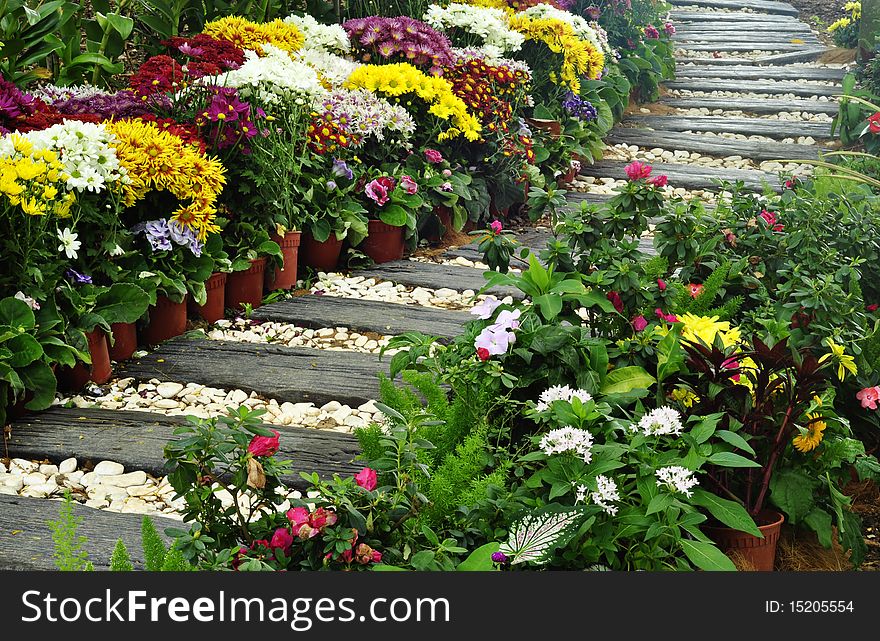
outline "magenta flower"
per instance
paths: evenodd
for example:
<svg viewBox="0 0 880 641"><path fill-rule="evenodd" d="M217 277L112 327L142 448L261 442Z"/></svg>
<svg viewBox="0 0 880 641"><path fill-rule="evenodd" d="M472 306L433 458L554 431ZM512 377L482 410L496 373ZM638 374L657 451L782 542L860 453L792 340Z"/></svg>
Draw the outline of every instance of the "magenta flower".
<svg viewBox="0 0 880 641"><path fill-rule="evenodd" d="M660 175L649 179L648 183L658 188L661 187L665 187L668 183L668 177L665 175Z"/></svg>
<svg viewBox="0 0 880 641"><path fill-rule="evenodd" d="M365 467L354 477L357 485L368 491L374 490L377 485L377 472L371 468Z"/></svg>
<svg viewBox="0 0 880 641"><path fill-rule="evenodd" d="M248 447L248 452L255 456L270 456L275 454L279 450L280 433L276 430L270 430L274 433L274 437L270 437L255 435L252 439Z"/></svg>
<svg viewBox="0 0 880 641"><path fill-rule="evenodd" d="M403 175L400 179L400 186L407 194L412 195L416 194L418 191L418 185L412 177L408 175Z"/></svg>
<svg viewBox="0 0 880 641"><path fill-rule="evenodd" d="M618 313L622 313L624 309L624 305L622 300L618 292L614 291L610 291L605 297L611 302L615 309Z"/></svg>
<svg viewBox="0 0 880 641"><path fill-rule="evenodd" d="M663 312L660 308L655 309L655 313L659 319L669 323L675 323L680 322L676 315L672 314L667 314Z"/></svg>
<svg viewBox="0 0 880 641"><path fill-rule="evenodd" d="M674 35L676 33L676 29L672 22L666 22L664 26L664 29L667 35L670 36Z"/></svg>
<svg viewBox="0 0 880 641"><path fill-rule="evenodd" d="M423 152L425 156L429 163L437 164L442 163L444 159L442 154L438 151L433 149L427 149Z"/></svg>
<svg viewBox="0 0 880 641"><path fill-rule="evenodd" d="M495 235L500 234L503 228L503 226L501 222L497 220L493 220L489 225L490 228Z"/></svg>
<svg viewBox="0 0 880 641"><path fill-rule="evenodd" d="M634 161L625 167L625 172L629 180L634 182L641 179L645 179L649 178L653 169L651 165L644 164L638 161Z"/></svg>
<svg viewBox="0 0 880 641"><path fill-rule="evenodd" d="M784 225L777 223L777 214L763 209L759 216L764 220L768 227L772 228L773 231L780 232L784 230Z"/></svg>
<svg viewBox="0 0 880 641"><path fill-rule="evenodd" d="M380 206L385 205L389 200L389 194L394 188L395 183L390 177L381 177L372 181L366 185L365 190L366 195Z"/></svg>
<svg viewBox="0 0 880 641"><path fill-rule="evenodd" d="M645 36L650 39L657 39L660 37L660 33L656 27L652 25L647 25L644 30Z"/></svg>
<svg viewBox="0 0 880 641"><path fill-rule="evenodd" d="M269 543L269 547L272 549L280 549L286 553L290 548L294 541L294 539L289 529L284 527L276 529Z"/></svg>
<svg viewBox="0 0 880 641"><path fill-rule="evenodd" d="M638 315L632 319L631 324L635 332L641 332L647 327L648 323L644 316Z"/></svg>

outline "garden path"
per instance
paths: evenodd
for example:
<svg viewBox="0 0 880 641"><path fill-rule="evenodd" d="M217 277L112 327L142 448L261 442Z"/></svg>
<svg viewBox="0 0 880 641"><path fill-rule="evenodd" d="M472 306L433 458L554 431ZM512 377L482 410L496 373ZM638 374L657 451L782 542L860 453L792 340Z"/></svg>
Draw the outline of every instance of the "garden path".
<svg viewBox="0 0 880 641"><path fill-rule="evenodd" d="M323 475L353 473L357 444L350 431L380 417L371 400L378 396L377 372L387 371L388 358L380 360L377 352L390 336L416 330L449 339L469 319L467 303L484 282L474 247L449 248L433 262L406 260L379 266L350 275L322 274L310 295L261 307L252 317L260 324L227 323L206 332L208 340L185 335L122 367L123 377L92 398L77 397L42 414L24 417L12 426L8 455L19 460L0 472L0 569L53 569L48 521L57 517L58 503L40 499L57 496L68 485L87 506L77 506L77 513L85 518L88 551L100 570L117 537L124 539L137 567L141 562L137 513L171 516L175 509L166 486L154 479L104 495L108 483L88 484L81 472L100 460L111 460L161 479L163 463L162 449L185 414L216 415L233 402L267 409L266 421L282 433L280 456L295 463L290 485L302 488L298 471L316 471ZM569 202L604 202L625 177L623 167L634 159L644 160L669 177L669 192L711 202L719 196L718 180L742 180L750 190L780 189L778 172L801 173L808 169L792 161L815 159L820 151L831 146L830 121L838 106L833 99L844 73L840 67L815 63L826 50L790 4L768 0L671 0L678 46L677 80L667 83L659 103L634 109L610 135L607 159L583 169ZM550 234L547 228L520 233L520 243L540 248ZM80 470L62 475L54 464L75 456ZM511 290L498 290L498 296L517 295ZM160 530L172 521L161 518ZM31 461L46 461L42 469Z"/></svg>

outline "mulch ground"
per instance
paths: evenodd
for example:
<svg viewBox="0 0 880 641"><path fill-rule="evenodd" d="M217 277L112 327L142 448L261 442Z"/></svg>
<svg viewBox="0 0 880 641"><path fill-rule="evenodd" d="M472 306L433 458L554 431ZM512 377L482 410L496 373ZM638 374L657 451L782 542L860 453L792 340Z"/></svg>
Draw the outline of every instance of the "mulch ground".
<svg viewBox="0 0 880 641"><path fill-rule="evenodd" d="M816 26L816 22L813 17L821 19L823 29L844 15L843 6L847 0L787 0L790 4L799 9L801 13L800 18L812 26Z"/></svg>

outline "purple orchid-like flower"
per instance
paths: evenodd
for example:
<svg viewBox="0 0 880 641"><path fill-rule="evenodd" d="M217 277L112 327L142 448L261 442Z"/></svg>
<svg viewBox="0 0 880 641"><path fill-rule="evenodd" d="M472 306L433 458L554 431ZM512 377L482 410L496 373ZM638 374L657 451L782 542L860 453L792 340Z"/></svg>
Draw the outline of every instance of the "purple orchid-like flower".
<svg viewBox="0 0 880 641"><path fill-rule="evenodd" d="M80 284L92 284L93 280L91 276L81 273L77 271L72 268L68 268L65 273L66 277L75 283Z"/></svg>
<svg viewBox="0 0 880 641"><path fill-rule="evenodd" d="M352 170L345 161L334 158L331 170L334 176L342 178L343 177L349 180L353 179L354 174Z"/></svg>
<svg viewBox="0 0 880 641"><path fill-rule="evenodd" d="M503 303L493 296L487 296L482 302L474 306L470 311L471 314L476 316L480 319L485 320L491 318L495 311L495 310Z"/></svg>
<svg viewBox="0 0 880 641"><path fill-rule="evenodd" d="M144 231L150 244L154 251L169 251L173 249L171 242L171 234L168 223L164 218L152 221L148 221L144 227Z"/></svg>

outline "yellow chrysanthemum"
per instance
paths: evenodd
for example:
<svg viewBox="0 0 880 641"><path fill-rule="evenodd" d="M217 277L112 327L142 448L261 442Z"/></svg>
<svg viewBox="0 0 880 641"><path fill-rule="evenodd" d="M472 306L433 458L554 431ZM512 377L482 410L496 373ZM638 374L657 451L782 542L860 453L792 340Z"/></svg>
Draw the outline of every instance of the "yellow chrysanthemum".
<svg viewBox="0 0 880 641"><path fill-rule="evenodd" d="M704 317L686 313L679 316L679 320L683 325L682 338L692 342L702 341L708 345L712 345L716 337L720 335L724 346L729 347L739 343L741 339L741 333L738 327L732 327L728 321L720 321L718 316Z"/></svg>
<svg viewBox="0 0 880 641"><path fill-rule="evenodd" d="M13 132L7 139L12 145L12 150L9 156L0 157L0 206L8 205L17 209L29 216L42 216L52 213L61 216L67 215L75 197L69 194L59 200L59 194L65 192L65 183L68 177L64 170L64 166L54 151L40 148L35 149L31 141ZM59 209L56 205L60 202L66 206Z"/></svg>
<svg viewBox="0 0 880 641"><path fill-rule="evenodd" d="M204 26L203 33L214 38L228 40L241 49L249 49L262 54L262 45L269 44L276 46L288 52L298 51L304 45L304 35L296 26L279 19L266 23L256 23L238 16L228 16L208 23Z"/></svg>
<svg viewBox="0 0 880 641"><path fill-rule="evenodd" d="M364 65L356 69L346 81L345 86L352 89L363 88L375 93L379 93L401 102L404 96L414 94L430 105L428 111L440 119L451 123L446 131L437 136L440 141L463 135L467 140L474 141L480 139L481 124L468 110L466 104L453 93L452 85L444 79L427 75L408 63L397 63L386 65Z"/></svg>
<svg viewBox="0 0 880 641"><path fill-rule="evenodd" d="M805 453L813 450L818 447L823 438L823 433L827 425L820 414L811 414L807 416L808 423L804 431L794 438L792 442L794 447L800 452Z"/></svg>
<svg viewBox="0 0 880 641"><path fill-rule="evenodd" d="M825 342L831 351L827 354L823 355L819 360L820 364L830 360L834 361L837 365L837 376L841 382L845 379L847 371L857 376L858 370L853 356L845 354L845 347L835 343L832 339L828 338Z"/></svg>
<svg viewBox="0 0 880 641"><path fill-rule="evenodd" d="M124 199L126 206L132 206L152 191L168 191L180 201L180 206L169 217L193 230L201 241L210 233L220 231L214 222L216 213L215 203L226 181L225 169L218 159L207 158L180 138L148 121L136 120L122 120L106 123L107 128L117 137L116 152L121 164L126 168L131 182L124 187Z"/></svg>
<svg viewBox="0 0 880 641"><path fill-rule="evenodd" d="M522 34L526 39L544 43L552 53L562 54L563 60L559 73L550 75L553 81L566 86L574 93L580 93L579 77L597 79L605 66L604 54L591 43L578 38L570 24L554 18L534 18L522 13L509 17L508 24L510 28Z"/></svg>
<svg viewBox="0 0 880 641"><path fill-rule="evenodd" d="M827 30L828 33L833 33L840 29L844 28L848 26L853 23L849 17L843 17L830 25Z"/></svg>

